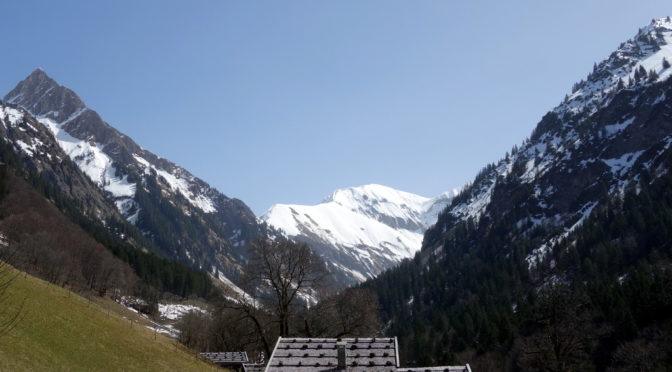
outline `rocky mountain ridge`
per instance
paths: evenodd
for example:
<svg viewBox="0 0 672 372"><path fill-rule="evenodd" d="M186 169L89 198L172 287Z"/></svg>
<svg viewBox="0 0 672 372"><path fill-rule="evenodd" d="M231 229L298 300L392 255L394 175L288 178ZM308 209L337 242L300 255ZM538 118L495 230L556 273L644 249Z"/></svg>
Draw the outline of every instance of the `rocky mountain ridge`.
<svg viewBox="0 0 672 372"><path fill-rule="evenodd" d="M591 211L609 195L621 192L639 178L638 174L643 167L649 168L654 162L660 151L666 150L670 143L670 133L663 118L656 118L657 122L652 122L651 114L656 114L666 105L669 95L664 87L665 83L672 74L669 64L672 59L672 23L667 19L658 19L639 31L633 39L624 43L605 60L595 65L594 71L584 80L574 85L572 93L559 105L543 117L528 140L517 146L503 159L484 168L471 184L462 191L444 213L435 227L429 231L423 249L432 250L442 244L440 236L459 221L489 219L507 210L496 207L495 196L505 205L503 190L505 184L513 179L523 187L529 188L530 199L526 201L525 211L516 222L515 229L524 235L539 226L558 230L557 234L528 255L531 266L543 258L548 247L578 227Z"/></svg>
<svg viewBox="0 0 672 372"><path fill-rule="evenodd" d="M142 148L130 138L113 128L94 111L87 107L77 94L53 80L42 69L37 69L5 96L5 103L23 108L38 120L39 125L31 124L40 131L46 128L56 140L60 149L54 153L52 148L36 149L39 138L26 139L27 146L21 148L28 157L36 160L42 153L47 159L41 163L59 162L65 153L116 207L116 211L106 210L106 215L117 213L134 225L160 249L162 254L218 276L223 275L235 277L240 271L240 265L244 261L246 244L256 237L267 233L266 228L242 201L225 196L181 167ZM54 159L52 154L60 154Z"/></svg>

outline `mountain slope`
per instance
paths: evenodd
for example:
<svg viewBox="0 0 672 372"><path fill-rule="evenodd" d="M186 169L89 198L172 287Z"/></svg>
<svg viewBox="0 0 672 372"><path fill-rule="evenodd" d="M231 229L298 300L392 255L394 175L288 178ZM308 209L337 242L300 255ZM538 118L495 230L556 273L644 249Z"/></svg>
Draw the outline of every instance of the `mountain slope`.
<svg viewBox="0 0 672 372"><path fill-rule="evenodd" d="M89 371L100 370L149 371L182 370L187 371L215 371L220 369L201 360L182 347L177 347L174 341L162 335L155 336L152 331L137 323L132 326L127 317L134 315L112 301L105 302L103 307L59 287L29 276L18 275L8 288L5 306L12 311L22 307L23 315L13 330L0 339L0 371Z"/></svg>
<svg viewBox="0 0 672 372"><path fill-rule="evenodd" d="M544 116L530 137L499 161L484 168L440 215L435 225L426 232L421 252L411 261L367 284L377 289L387 318L393 325L390 331L401 337L403 354L420 356L419 363L452 361L460 353L478 352L487 359L499 350L501 359L490 363L517 363L508 369L532 369L525 354L539 345L523 338L542 335L546 323L532 324L543 304L539 299L547 289L564 285L571 286L573 294L587 296L585 308L593 312L575 326L600 343L581 339L581 355L571 361L592 364L601 371L617 361L616 345L641 337L630 327L656 327L669 318L637 315L655 309L656 314L668 305L664 303L628 301L627 296L636 292L635 286L648 295L662 291L654 283L628 282L629 275L641 279L642 270L661 278L672 257L668 244L653 237L658 234L665 236L669 219L668 194L672 136L672 35L672 21L668 18L655 20L596 66L586 80L579 82L561 104ZM628 232L621 221L656 221L651 227ZM648 215L642 216L633 210L636 202L660 204L660 212L642 208ZM605 221L617 220L620 229L608 229ZM614 332L597 331L605 326ZM660 342L645 338L643 342ZM625 206L621 200L627 194ZM588 368L577 365L576 370Z"/></svg>
<svg viewBox="0 0 672 372"><path fill-rule="evenodd" d="M157 255L156 248L134 227L124 221L114 206L60 149L53 136L25 111L0 102L0 232L10 244L10 260L16 267L57 284L97 291L100 295L108 290L132 291L143 287L178 295L207 297L211 294L212 284L208 275ZM95 211L109 211L108 218ZM87 203L90 199L96 203Z"/></svg>
<svg viewBox="0 0 672 372"><path fill-rule="evenodd" d="M261 218L294 239L306 242L323 258L339 282L350 285L373 277L382 271L399 263L402 259L410 257L420 249L424 231L435 221L438 214L451 200L451 193L446 193L431 199L379 185L367 185L337 190L320 204L312 206L278 204L271 207Z"/></svg>
<svg viewBox="0 0 672 372"><path fill-rule="evenodd" d="M240 263L244 260L246 244L257 236L266 233L266 229L243 202L225 196L181 167L142 148L131 139L110 126L94 111L88 108L72 90L58 84L38 68L4 97L7 102L25 108L55 137L62 151L67 154L116 207L116 212L138 227L161 251L164 255L217 275L224 274L234 277L239 273Z"/></svg>
<svg viewBox="0 0 672 372"><path fill-rule="evenodd" d="M653 161L660 155L658 151L648 152L653 149L664 151L669 145L670 125L666 111L668 96L666 83L672 72L662 60L672 60L672 24L663 19L656 21L640 31L634 39L625 43L607 59L596 66L586 80L575 85L572 94L566 97L564 102L547 114L537 126L531 137L500 161L485 168L467 188L456 198L435 227L429 233L424 248L431 249L433 245L440 244L440 235L458 221L492 219L496 214L509 213L513 206L505 193L514 191L506 183L515 183L516 191L527 187L525 204L515 206L519 212L515 230L523 236L539 226L560 230L554 242L580 224L590 211L609 195L621 192L632 182L636 181L642 168L650 168ZM531 266L544 257L546 244L529 253L528 260Z"/></svg>
<svg viewBox="0 0 672 372"><path fill-rule="evenodd" d="M118 212L99 191L95 184L78 170L76 164L70 161L67 155L53 138L52 134L33 117L15 105L0 102L0 136L11 143L15 151L20 157L23 165L39 174L71 198L80 201L82 213L99 219L122 218Z"/></svg>

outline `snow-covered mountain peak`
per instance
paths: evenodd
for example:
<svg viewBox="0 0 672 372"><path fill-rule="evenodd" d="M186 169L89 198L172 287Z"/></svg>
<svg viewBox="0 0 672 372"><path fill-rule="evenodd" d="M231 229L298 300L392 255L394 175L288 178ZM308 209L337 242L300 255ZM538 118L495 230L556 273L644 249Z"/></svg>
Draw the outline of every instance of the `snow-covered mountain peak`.
<svg viewBox="0 0 672 372"><path fill-rule="evenodd" d="M664 17L656 19L653 19L651 23L643 29L646 33L653 30L662 29L672 30L672 18L668 16L669 17Z"/></svg>
<svg viewBox="0 0 672 372"><path fill-rule="evenodd" d="M405 201L416 202L423 202L429 199L415 194L394 189L387 186L376 184L369 184L360 186L340 189L333 192L325 201L335 201L335 202L351 200L385 200L395 202L404 203Z"/></svg>
<svg viewBox="0 0 672 372"><path fill-rule="evenodd" d="M575 115L592 114L609 103L616 93L624 89L630 89L666 80L672 75L672 70L669 66L672 61L672 20L668 17L653 20L650 24L639 30L635 37L623 43L606 59L600 63L595 65L593 70L586 79L575 84L572 91L559 106L552 110L563 119L568 119Z"/></svg>
<svg viewBox="0 0 672 372"><path fill-rule="evenodd" d="M23 107L34 115L49 118L56 122L61 123L67 120L76 113L86 109L86 106L79 96L71 90L59 84L53 79L47 75L43 69L37 68L25 79L6 95L5 100L10 103Z"/></svg>
<svg viewBox="0 0 672 372"><path fill-rule="evenodd" d="M420 248L424 231L436 221L438 213L448 205L452 199L453 192L444 193L435 198L428 198L377 184L371 184L336 190L321 203L313 206L277 204L271 207L261 218L270 225L282 231L290 237L306 242L323 257L343 283L351 284L374 276L405 258L412 257Z"/></svg>
<svg viewBox="0 0 672 372"><path fill-rule="evenodd" d="M422 230L421 216L424 212L425 206L430 199L425 197L376 184L370 184L357 187L346 188L337 190L329 197L324 200L328 203L332 202L357 213L373 218L394 228L399 227L412 230Z"/></svg>
<svg viewBox="0 0 672 372"><path fill-rule="evenodd" d="M64 86L59 84L41 69L37 69L6 95L5 100L25 108L53 133L63 149L96 184L111 194L119 210L130 222L137 223L138 207L134 200L137 184L128 180L135 178L130 174L135 170L139 170L139 175L148 176L150 167L157 173L159 182L167 193L183 196L190 204L206 213L212 213L217 211L213 197L217 192L182 168L143 149L132 140L109 125L94 111L89 109L75 92Z"/></svg>

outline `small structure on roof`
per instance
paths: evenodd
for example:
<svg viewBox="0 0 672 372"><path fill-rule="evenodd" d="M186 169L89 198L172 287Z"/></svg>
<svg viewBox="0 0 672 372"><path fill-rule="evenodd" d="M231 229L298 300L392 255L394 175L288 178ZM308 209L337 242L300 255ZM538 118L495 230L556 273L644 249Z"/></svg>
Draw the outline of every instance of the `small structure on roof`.
<svg viewBox="0 0 672 372"><path fill-rule="evenodd" d="M408 371L415 372L420 371L471 372L470 365L417 368L400 368L397 341L396 337L392 338L279 338L264 372L403 372Z"/></svg>
<svg viewBox="0 0 672 372"><path fill-rule="evenodd" d="M249 360L246 352L205 352L199 354L214 363L218 365L237 369L238 370L243 370L245 364L249 362Z"/></svg>

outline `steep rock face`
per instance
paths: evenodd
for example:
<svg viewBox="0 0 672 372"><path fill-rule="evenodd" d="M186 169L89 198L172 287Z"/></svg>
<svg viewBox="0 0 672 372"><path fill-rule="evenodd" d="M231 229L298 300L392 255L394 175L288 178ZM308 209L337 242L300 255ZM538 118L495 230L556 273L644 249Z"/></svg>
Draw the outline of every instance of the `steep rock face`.
<svg viewBox="0 0 672 372"><path fill-rule="evenodd" d="M513 221L510 232L517 236L528 236L540 227L547 231L540 239L539 247L528 253L527 259L531 267L543 260L550 246L578 227L596 206L638 181L642 171L661 172L651 167L672 142L672 122L670 118L670 105L669 78L672 74L668 61L672 61L672 22L662 18L640 30L635 38L624 43L605 60L598 64L585 81L579 82L561 104L544 116L530 138L497 163L487 166L465 190L454 199L450 207L443 213L434 227L428 231L423 248L428 253L439 252L447 234L457 223L470 219L479 224L493 224L504 218Z"/></svg>
<svg viewBox="0 0 672 372"><path fill-rule="evenodd" d="M343 284L354 284L373 277L382 271L395 265L405 258L412 257L421 247L423 233L436 219L437 215L450 201L454 193L446 193L432 199L378 185L367 185L337 190L320 204L312 206L278 204L271 207L261 218L294 239L306 242L321 256L335 275L337 281Z"/></svg>
<svg viewBox="0 0 672 372"><path fill-rule="evenodd" d="M25 166L37 173L46 181L51 183L72 199L77 200L81 206L82 213L103 220L122 217L110 202L109 202L92 181L81 173L76 165L61 148L48 129L39 123L36 119L23 109L15 105L0 102L0 137L10 144Z"/></svg>
<svg viewBox="0 0 672 372"><path fill-rule="evenodd" d="M260 234L266 234L266 228L242 201L225 196L183 168L146 150L108 124L94 111L88 108L76 93L54 81L43 70L37 69L5 96L5 101L24 108L34 116L56 139L62 151L67 154L116 207L121 215L136 226L162 250L163 254L215 274L236 275L245 256L246 244Z"/></svg>

